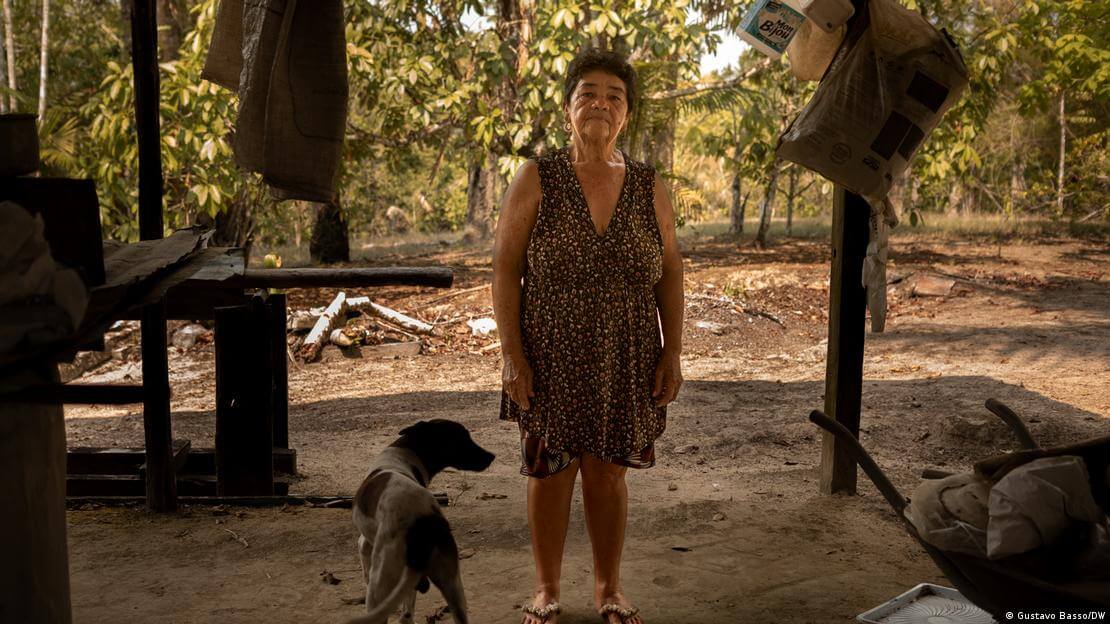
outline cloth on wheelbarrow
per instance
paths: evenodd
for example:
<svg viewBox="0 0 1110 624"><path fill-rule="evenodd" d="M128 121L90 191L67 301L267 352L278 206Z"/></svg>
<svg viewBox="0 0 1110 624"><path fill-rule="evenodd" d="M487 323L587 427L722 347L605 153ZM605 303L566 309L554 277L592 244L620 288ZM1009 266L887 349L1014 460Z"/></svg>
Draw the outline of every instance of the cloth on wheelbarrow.
<svg viewBox="0 0 1110 624"><path fill-rule="evenodd" d="M987 546L988 504L990 493L990 484L982 477L973 473L960 473L941 479L924 481L913 493L910 504L904 509L905 516L913 525L922 539L928 543L949 552L958 552L986 558Z"/></svg>
<svg viewBox="0 0 1110 624"><path fill-rule="evenodd" d="M1088 484L1088 474L1084 461L1078 456L1059 456L1038 459L1027 463L1009 472L990 489L987 535L987 554L992 560L1030 551L1040 547L1054 544L1068 531L1076 530L1081 523L1104 523L1107 517L1096 504Z"/></svg>
<svg viewBox="0 0 1110 624"><path fill-rule="evenodd" d="M1066 549L1088 550L1097 559L1110 554L1100 552L1107 547L1105 539L1098 538L1109 529L1106 516L1097 505L1092 494L1084 461L1079 456L1056 456L1036 459L1009 470L994 484L980 473L961 473L937 480L926 480L915 491L903 513L924 541L945 551L967 554L983 558L997 559L1067 542ZM1087 547L1063 538L1081 533L1090 536Z"/></svg>
<svg viewBox="0 0 1110 624"><path fill-rule="evenodd" d="M1081 457L1086 464L1091 492L1096 502L1104 512L1110 514L1110 435L1063 446L1033 449L998 455L980 461L975 464L975 472L993 483L998 482L1011 471L1029 462L1040 458L1068 455Z"/></svg>

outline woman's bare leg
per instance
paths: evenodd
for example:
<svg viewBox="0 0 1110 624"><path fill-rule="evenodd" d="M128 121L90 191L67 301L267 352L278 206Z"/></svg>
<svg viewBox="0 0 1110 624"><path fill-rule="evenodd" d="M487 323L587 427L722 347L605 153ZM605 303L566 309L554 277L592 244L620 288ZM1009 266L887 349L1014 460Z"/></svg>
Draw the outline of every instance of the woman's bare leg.
<svg viewBox="0 0 1110 624"><path fill-rule="evenodd" d="M540 609L552 602L558 602L562 560L569 521L570 506L575 482L579 467L579 461L573 461L568 467L544 479L529 477L527 485L527 507L533 554L536 566L536 594L532 605ZM539 624L540 619L525 613L522 624ZM547 619L548 624L555 624L557 617Z"/></svg>
<svg viewBox="0 0 1110 624"><path fill-rule="evenodd" d="M627 607L631 606L624 596L620 584L620 567L627 517L627 488L625 480L626 467L601 460L589 454L583 454L580 459L581 465L583 500L587 527L593 550L595 578L595 606L599 609L603 604L614 603ZM643 624L643 620L637 615L623 621L623 624ZM610 624L622 624L620 617L616 614L609 614Z"/></svg>

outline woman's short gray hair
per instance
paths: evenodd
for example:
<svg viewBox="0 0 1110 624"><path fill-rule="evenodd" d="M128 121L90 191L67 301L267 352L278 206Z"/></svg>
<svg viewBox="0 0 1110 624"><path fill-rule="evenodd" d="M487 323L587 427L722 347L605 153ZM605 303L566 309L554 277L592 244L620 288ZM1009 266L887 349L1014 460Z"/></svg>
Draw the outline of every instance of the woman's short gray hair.
<svg viewBox="0 0 1110 624"><path fill-rule="evenodd" d="M564 102L569 103L570 97L583 75L595 70L600 70L620 78L624 83L626 91L627 114L631 116L636 100L636 80L635 71L625 56L616 52L592 47L583 50L572 60L564 80Z"/></svg>

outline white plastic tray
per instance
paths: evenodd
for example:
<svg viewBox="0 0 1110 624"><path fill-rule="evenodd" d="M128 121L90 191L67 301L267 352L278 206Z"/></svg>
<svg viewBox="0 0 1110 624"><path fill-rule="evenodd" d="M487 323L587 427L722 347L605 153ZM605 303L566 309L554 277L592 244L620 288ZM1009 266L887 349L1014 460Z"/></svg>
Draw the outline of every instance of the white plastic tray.
<svg viewBox="0 0 1110 624"><path fill-rule="evenodd" d="M956 590L928 583L923 583L877 607L857 616L857 621L863 624L998 624L990 615L969 601Z"/></svg>

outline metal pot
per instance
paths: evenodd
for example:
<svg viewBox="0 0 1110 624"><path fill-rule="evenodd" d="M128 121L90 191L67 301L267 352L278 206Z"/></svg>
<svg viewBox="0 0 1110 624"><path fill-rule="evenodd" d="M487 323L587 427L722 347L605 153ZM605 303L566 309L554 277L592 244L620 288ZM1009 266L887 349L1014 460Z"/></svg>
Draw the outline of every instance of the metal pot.
<svg viewBox="0 0 1110 624"><path fill-rule="evenodd" d="M0 177L23 175L32 173L39 168L39 145L37 133L36 116L31 114L8 114L0 116Z"/></svg>

